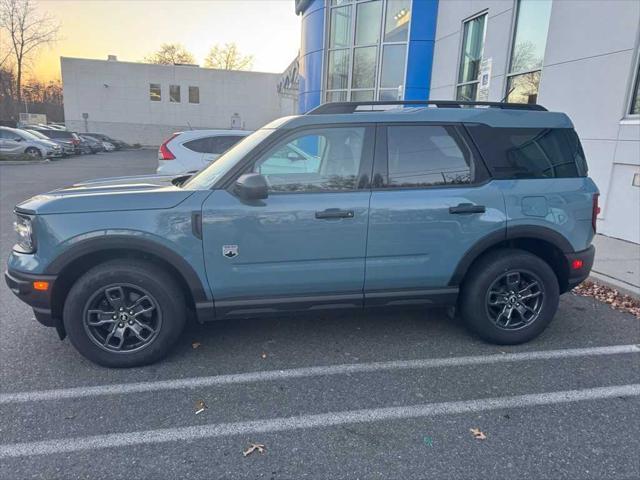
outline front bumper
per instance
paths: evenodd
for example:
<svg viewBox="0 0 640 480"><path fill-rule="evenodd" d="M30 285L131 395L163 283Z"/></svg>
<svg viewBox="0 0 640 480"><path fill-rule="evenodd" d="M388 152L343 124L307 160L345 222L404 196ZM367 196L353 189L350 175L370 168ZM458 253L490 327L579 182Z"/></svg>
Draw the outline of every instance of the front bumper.
<svg viewBox="0 0 640 480"><path fill-rule="evenodd" d="M7 269L5 273L5 280L10 290L21 300L33 308L34 314L38 322L46 326L60 328L61 326L59 319L55 319L52 314L52 291L54 283L56 279L56 275L34 275ZM49 287L44 291L34 289L33 284L36 281L45 281L49 282Z"/></svg>
<svg viewBox="0 0 640 480"><path fill-rule="evenodd" d="M592 244L589 248L575 253L565 254L569 267L568 286L568 290L570 290L585 280L589 275L594 262L595 252L595 248ZM577 260L582 262L582 267L577 269L572 266Z"/></svg>

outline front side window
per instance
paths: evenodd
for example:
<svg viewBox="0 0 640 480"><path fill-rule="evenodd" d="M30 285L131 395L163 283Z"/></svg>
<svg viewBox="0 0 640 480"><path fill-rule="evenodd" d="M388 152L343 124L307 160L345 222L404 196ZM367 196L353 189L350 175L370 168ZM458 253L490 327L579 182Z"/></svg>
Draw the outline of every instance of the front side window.
<svg viewBox="0 0 640 480"><path fill-rule="evenodd" d="M156 83L150 83L149 91L150 101L161 101L161 85Z"/></svg>
<svg viewBox="0 0 640 480"><path fill-rule="evenodd" d="M537 102L540 79L546 45L551 9L551 0L519 0L518 4L516 22L507 83L506 97L508 102L533 104Z"/></svg>
<svg viewBox="0 0 640 480"><path fill-rule="evenodd" d="M254 163L253 171L264 175L272 192L301 192L346 191L355 190L363 152L366 128L362 127L335 127L304 131L283 141Z"/></svg>
<svg viewBox="0 0 640 480"><path fill-rule="evenodd" d="M391 126L387 128L388 170L388 187L411 188L467 184L472 181L472 174L473 164L471 160L471 151L457 132L453 126Z"/></svg>
<svg viewBox="0 0 640 480"><path fill-rule="evenodd" d="M478 76L482 59L485 33L487 14L483 14L465 22L463 28L463 39L459 66L459 70L456 91L456 99L460 101L475 101L477 98L477 89L479 81Z"/></svg>
<svg viewBox="0 0 640 480"><path fill-rule="evenodd" d="M181 102L180 87L179 85L170 85L170 102L175 103L179 103Z"/></svg>
<svg viewBox="0 0 640 480"><path fill-rule="evenodd" d="M195 104L200 104L199 87L195 86L189 86L188 90L189 102L190 103Z"/></svg>

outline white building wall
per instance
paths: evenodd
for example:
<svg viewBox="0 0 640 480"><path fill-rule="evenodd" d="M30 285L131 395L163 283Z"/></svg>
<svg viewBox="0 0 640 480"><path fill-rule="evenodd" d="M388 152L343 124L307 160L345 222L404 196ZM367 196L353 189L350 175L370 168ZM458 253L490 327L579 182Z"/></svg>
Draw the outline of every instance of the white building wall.
<svg viewBox="0 0 640 480"><path fill-rule="evenodd" d="M241 117L245 129L256 129L276 118L294 113L293 107L281 101L276 91L280 74L220 70L186 66L170 66L124 62L69 58L61 57L61 63L64 97L65 122L68 128L81 132L88 131L103 133L133 143L158 146L172 132L192 128L231 128L231 116L237 113ZM161 84L162 98L160 102L150 101L149 83ZM181 85L181 103L173 103L169 101L169 85ZM188 86L199 86L200 104L188 104ZM83 112L89 115L87 120L83 120Z"/></svg>
<svg viewBox="0 0 640 480"><path fill-rule="evenodd" d="M570 116L582 141L592 177L600 189L602 210L598 224L599 232L640 244L640 188L632 186L633 174L640 172L640 119L627 116L640 34L640 3L636 0L553 0L551 16L539 91L538 102L550 110L565 112ZM457 70L460 58L462 25L464 20L486 10L488 15L483 58L493 58L489 101L501 101L506 93L506 75L515 19L516 0L440 0L439 5L431 89L431 99L454 99Z"/></svg>

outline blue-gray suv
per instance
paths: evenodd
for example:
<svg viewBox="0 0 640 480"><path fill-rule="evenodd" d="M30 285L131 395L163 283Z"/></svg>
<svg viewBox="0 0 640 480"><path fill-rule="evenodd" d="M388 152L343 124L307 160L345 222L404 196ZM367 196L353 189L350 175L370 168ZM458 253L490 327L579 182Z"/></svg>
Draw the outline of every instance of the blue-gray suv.
<svg viewBox="0 0 640 480"><path fill-rule="evenodd" d="M524 343L541 333L557 311L559 296L587 278L594 258L593 238L598 210L598 190L589 176L581 144L568 117L533 104L435 102L327 103L302 116L282 118L248 136L205 169L192 176L117 178L81 183L29 199L15 207L18 240L9 258L6 280L13 292L33 308L37 319L69 339L82 355L103 366L126 367L151 363L169 353L190 316L201 322L241 317L327 309L365 309L433 305L455 306L466 325L487 341L502 344Z"/></svg>

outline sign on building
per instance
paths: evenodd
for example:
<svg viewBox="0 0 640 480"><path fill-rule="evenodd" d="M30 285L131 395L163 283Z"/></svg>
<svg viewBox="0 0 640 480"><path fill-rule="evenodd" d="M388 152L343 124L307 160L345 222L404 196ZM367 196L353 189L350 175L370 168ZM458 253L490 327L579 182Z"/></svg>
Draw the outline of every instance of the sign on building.
<svg viewBox="0 0 640 480"><path fill-rule="evenodd" d="M483 59L480 65L480 69L478 79L479 83L478 87L477 100L480 101L489 101L489 94L491 74L492 64L492 58L487 59Z"/></svg>
<svg viewBox="0 0 640 480"><path fill-rule="evenodd" d="M47 124L47 118L46 114L32 113L19 113L19 120L21 124Z"/></svg>

